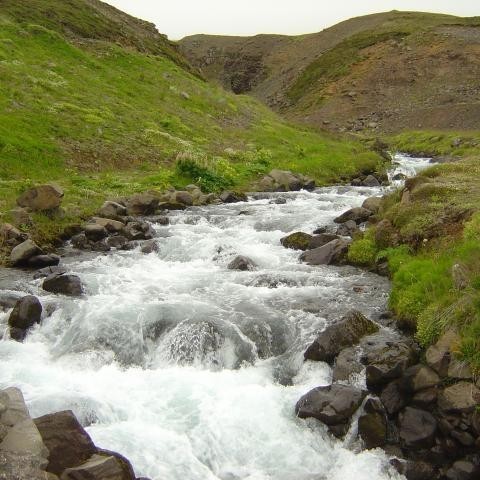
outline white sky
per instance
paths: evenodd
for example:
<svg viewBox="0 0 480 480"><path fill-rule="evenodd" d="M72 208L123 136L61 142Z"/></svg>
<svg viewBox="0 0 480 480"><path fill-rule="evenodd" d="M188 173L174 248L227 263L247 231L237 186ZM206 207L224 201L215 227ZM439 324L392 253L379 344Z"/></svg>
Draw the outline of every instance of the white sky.
<svg viewBox="0 0 480 480"><path fill-rule="evenodd" d="M314 0L103 0L122 10L135 16L155 23L161 33L167 34L172 40L177 40L187 35L198 33L231 35L251 35L262 33L298 34L317 32L340 21L356 16L396 9L447 13L463 16L480 16L480 0Z"/></svg>

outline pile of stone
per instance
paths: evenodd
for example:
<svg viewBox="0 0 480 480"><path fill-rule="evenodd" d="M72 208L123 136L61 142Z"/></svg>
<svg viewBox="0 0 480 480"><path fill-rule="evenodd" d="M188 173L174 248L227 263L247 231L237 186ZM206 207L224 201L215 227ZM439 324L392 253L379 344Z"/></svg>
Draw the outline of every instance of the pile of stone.
<svg viewBox="0 0 480 480"><path fill-rule="evenodd" d="M321 333L305 352L305 360L322 361L332 364L334 384L316 388L302 397L296 405L296 414L302 418L313 417L323 422L334 435L342 438L350 428L353 414L358 411L358 434L365 448L382 448L395 457L392 463L408 480L428 479L437 480L474 480L480 478L480 389L469 368L455 357L454 353L460 338L453 332L448 332L434 345L427 350L424 362L419 362L419 348L412 340L397 333L383 329L357 312L352 312L344 318ZM366 388L362 389L348 384L363 370L366 376Z"/></svg>
<svg viewBox="0 0 480 480"><path fill-rule="evenodd" d="M0 466L1 478L10 479L49 480L77 480L81 479L96 480L138 480L129 461L120 454L96 447L88 434L83 428L70 410L47 415L34 419L30 416L21 391L15 388L8 388L0 392Z"/></svg>
<svg viewBox="0 0 480 480"><path fill-rule="evenodd" d="M258 191L265 192L288 192L286 191L314 190L315 186L315 181L309 177L299 174L292 173L291 171L284 171L275 169L263 177L258 183L256 187Z"/></svg>

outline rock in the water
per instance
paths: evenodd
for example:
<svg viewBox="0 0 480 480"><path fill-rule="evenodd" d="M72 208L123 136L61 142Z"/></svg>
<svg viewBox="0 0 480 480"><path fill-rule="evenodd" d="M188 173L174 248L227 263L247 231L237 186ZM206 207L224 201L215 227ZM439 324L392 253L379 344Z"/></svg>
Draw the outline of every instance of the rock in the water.
<svg viewBox="0 0 480 480"><path fill-rule="evenodd" d="M127 215L127 209L124 205L111 201L106 201L102 206L98 212L98 216L105 218L110 218L116 220L120 219L119 218Z"/></svg>
<svg viewBox="0 0 480 480"><path fill-rule="evenodd" d="M364 366L360 363L359 354L356 347L349 347L351 348L346 348L341 351L336 358L335 363L333 370L332 377L333 381L345 381L349 380L350 376L355 374L359 374L363 370Z"/></svg>
<svg viewBox="0 0 480 480"><path fill-rule="evenodd" d="M29 295L19 299L9 317L8 324L11 330L11 337L18 341L22 341L26 334L27 330L36 324L41 323L42 305L36 296Z"/></svg>
<svg viewBox="0 0 480 480"><path fill-rule="evenodd" d="M46 278L52 274L64 274L68 271L65 268L57 266L50 266L52 267L47 267L37 270L33 276L34 279Z"/></svg>
<svg viewBox="0 0 480 480"><path fill-rule="evenodd" d="M121 231L124 227L125 225L123 222L116 220L108 218L96 217L91 218L91 223L94 224L98 225L106 229L108 233L117 233Z"/></svg>
<svg viewBox="0 0 480 480"><path fill-rule="evenodd" d="M319 361L332 362L342 349L353 346L358 343L363 336L378 332L378 326L359 312L353 311L344 316L341 321L328 327L324 332L320 333L313 343L309 346L304 355L305 359Z"/></svg>
<svg viewBox="0 0 480 480"><path fill-rule="evenodd" d="M75 275L54 273L46 278L43 283L42 286L43 289L52 293L56 293L61 294L75 296L81 296L83 293L83 287L81 281L79 277Z"/></svg>
<svg viewBox="0 0 480 480"><path fill-rule="evenodd" d="M406 477L407 480L427 480L435 478L435 468L431 464L423 462L419 462L400 460L396 458L391 460L391 464L395 467L398 472Z"/></svg>
<svg viewBox="0 0 480 480"><path fill-rule="evenodd" d="M307 418L311 417L319 420L330 427L341 426L347 426L352 416L361 404L367 393L354 387L337 384L328 386L315 388L302 397L297 403L295 409L297 416L301 418ZM333 433L342 432L342 429L331 429Z"/></svg>
<svg viewBox="0 0 480 480"><path fill-rule="evenodd" d="M336 239L320 247L304 252L300 257L300 259L310 265L322 265L339 264L344 260L351 242L344 239Z"/></svg>
<svg viewBox="0 0 480 480"><path fill-rule="evenodd" d="M250 258L243 256L237 256L228 266L227 268L231 270L249 271L254 270L257 266Z"/></svg>
<svg viewBox="0 0 480 480"><path fill-rule="evenodd" d="M334 240L340 239L339 238L339 236L334 234L325 233L321 233L312 237L308 245L308 249L313 249L321 247Z"/></svg>
<svg viewBox="0 0 480 480"><path fill-rule="evenodd" d="M52 184L47 184L34 187L24 192L17 200L17 204L21 207L26 207L31 209L34 211L46 211L55 209L59 207L62 201L64 195L63 191L59 186Z"/></svg>
<svg viewBox="0 0 480 480"><path fill-rule="evenodd" d="M392 416L396 414L404 408L407 400L404 393L401 388L399 380L395 380L387 385L383 390L381 394L380 398L388 414Z"/></svg>
<svg viewBox="0 0 480 480"><path fill-rule="evenodd" d="M284 237L280 240L281 244L286 248L297 250L307 250L313 237L307 233L301 232L296 232Z"/></svg>
<svg viewBox="0 0 480 480"><path fill-rule="evenodd" d="M71 238L71 242L73 247L81 250L86 249L90 247L90 245L89 241L86 236L83 232L76 235L75 235Z"/></svg>
<svg viewBox="0 0 480 480"><path fill-rule="evenodd" d="M369 175L363 180L362 185L365 187L379 187L380 185L380 183L377 178L372 175Z"/></svg>
<svg viewBox="0 0 480 480"><path fill-rule="evenodd" d="M361 207L355 207L345 212L341 215L335 218L334 223L341 224L351 220L358 224L362 223L368 220L372 215L372 211L366 209Z"/></svg>
<svg viewBox="0 0 480 480"><path fill-rule="evenodd" d="M358 421L358 431L360 436L364 442L367 449L382 447L387 443L387 419L384 407L378 399L371 398L366 401L364 409L364 414L361 415Z"/></svg>
<svg viewBox="0 0 480 480"><path fill-rule="evenodd" d="M49 254L47 255L37 255L29 258L26 265L30 268L44 268L48 267L57 266L60 262L60 256L53 254Z"/></svg>
<svg viewBox="0 0 480 480"><path fill-rule="evenodd" d="M125 236L121 235L115 235L117 236L113 236L106 239L106 245L111 248L115 248L119 250L123 250L127 248L129 242L127 238Z"/></svg>
<svg viewBox="0 0 480 480"><path fill-rule="evenodd" d="M41 253L40 248L30 239L28 239L18 245L11 251L10 258L10 263L14 266L20 266L25 265L30 258Z"/></svg>
<svg viewBox="0 0 480 480"><path fill-rule="evenodd" d="M159 204L159 199L153 195L145 193L136 194L126 200L127 215L137 216L144 215L150 215L154 214Z"/></svg>
<svg viewBox="0 0 480 480"><path fill-rule="evenodd" d="M441 411L453 413L471 413L480 403L480 390L472 383L463 381L445 388L440 394L438 400L438 405Z"/></svg>
<svg viewBox="0 0 480 480"><path fill-rule="evenodd" d="M145 222L130 222L124 227L123 232L124 236L131 240L150 240L155 236L155 232L149 224Z"/></svg>
<svg viewBox="0 0 480 480"><path fill-rule="evenodd" d="M80 465L86 461L93 455L98 452L90 437L80 424L74 415L71 411L64 411L47 415L34 419L35 423L46 447L49 451L49 462L46 470L59 476L67 468Z"/></svg>
<svg viewBox="0 0 480 480"><path fill-rule="evenodd" d="M363 202L362 207L374 213L374 214L378 213L382 201L381 197L369 197Z"/></svg>
<svg viewBox="0 0 480 480"><path fill-rule="evenodd" d="M229 191L225 191L223 192L222 192L219 198L224 203L231 203L246 202L248 199L246 195L242 193L235 192Z"/></svg>
<svg viewBox="0 0 480 480"><path fill-rule="evenodd" d="M153 240L148 240L141 245L141 252L145 254L149 254L152 253L157 252L159 251L159 247L158 243L155 240L151 239Z"/></svg>
<svg viewBox="0 0 480 480"><path fill-rule="evenodd" d="M359 229L357 225L353 220L350 220L346 222L339 225L336 231L336 234L342 236L348 236L352 237Z"/></svg>
<svg viewBox="0 0 480 480"><path fill-rule="evenodd" d="M433 416L433 415L426 411L409 407L408 407L399 415L399 433L402 444L407 448L429 448L433 446L436 432L437 430L437 422Z"/></svg>

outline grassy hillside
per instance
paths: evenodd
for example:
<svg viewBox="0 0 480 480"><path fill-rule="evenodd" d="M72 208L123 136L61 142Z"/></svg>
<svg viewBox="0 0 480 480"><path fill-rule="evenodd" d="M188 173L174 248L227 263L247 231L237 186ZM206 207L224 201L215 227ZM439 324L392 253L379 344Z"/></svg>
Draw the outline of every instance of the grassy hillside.
<svg viewBox="0 0 480 480"><path fill-rule="evenodd" d="M30 184L56 180L65 190L66 219L53 222L39 216L33 233L41 241L48 241L64 226L92 212L105 197L187 184L198 179L174 168L177 155L186 155L212 174L214 181L205 186L214 190L226 185L243 189L259 174L273 167L288 168L312 175L322 182L329 182L353 175L357 170L375 168L380 158L357 143L320 135L310 130L289 125L253 98L230 94L204 81L188 69L182 68L183 60L160 34L146 43L150 28L111 8L96 2L84 0L39 2L5 1L0 3L0 189L0 210L5 221L10 219L9 210L14 206L16 196ZM123 32L117 39L116 31Z"/></svg>
<svg viewBox="0 0 480 480"><path fill-rule="evenodd" d="M464 18L430 13L394 11L351 19L316 34L295 37L265 36L237 39L201 36L188 37L180 42L181 49L208 78L216 78L225 86L232 88L238 86L295 121L334 131L395 133L408 129L438 129L447 130L476 129L480 120L480 111L476 78L480 75L480 17Z"/></svg>
<svg viewBox="0 0 480 480"><path fill-rule="evenodd" d="M349 253L350 260L355 263L372 266L387 259L393 283L390 305L397 315L401 324L416 331L417 338L424 347L430 345L445 331L453 327L461 332L462 342L458 347L458 354L480 372L480 146L478 133L459 133L448 135L437 132L412 132L393 139L392 144L400 145L407 151L439 153L455 160L451 163L436 165L425 171L419 176L407 181L408 196L398 192L385 199L376 224L369 229L362 238L357 238Z"/></svg>

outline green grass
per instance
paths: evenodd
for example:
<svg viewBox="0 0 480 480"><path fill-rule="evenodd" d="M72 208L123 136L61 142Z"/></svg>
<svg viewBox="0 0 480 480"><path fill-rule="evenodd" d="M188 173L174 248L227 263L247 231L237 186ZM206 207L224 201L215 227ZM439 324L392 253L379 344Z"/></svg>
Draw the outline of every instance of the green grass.
<svg viewBox="0 0 480 480"><path fill-rule="evenodd" d="M206 191L217 191L226 187L244 190L262 174L273 168L288 169L313 176L321 185L349 178L360 171L374 170L381 167L381 158L358 142L321 134L309 129L290 125L257 101L247 96L236 96L208 83L184 68L173 47L162 37L147 42L149 28L129 19L126 26L114 16L105 17L83 0L30 2L6 1L0 5L0 182L0 220L8 221L17 196L32 184L54 181L64 187L66 216L62 221L37 218L36 225L31 232L36 240L48 246L64 226L79 222L92 213L105 199L148 190L161 191L170 186L182 187L195 181ZM197 166L184 169L177 167L177 158L191 158ZM47 9L57 13L46 16Z"/></svg>
<svg viewBox="0 0 480 480"><path fill-rule="evenodd" d="M470 363L476 372L480 371L480 156L472 156L450 163L434 166L415 179L406 181L411 190L411 201L401 204L399 195L395 193L383 200L379 218L391 221L394 235L386 235L380 232L380 226L372 226L362 238L355 240L349 252L349 259L354 263L372 267L379 260L387 260L392 278L392 290L390 298L390 306L397 316L400 325L416 332L417 339L424 348L433 343L445 330L453 327L460 332L462 340L457 354ZM459 264L464 278L464 289L455 284L452 267Z"/></svg>

